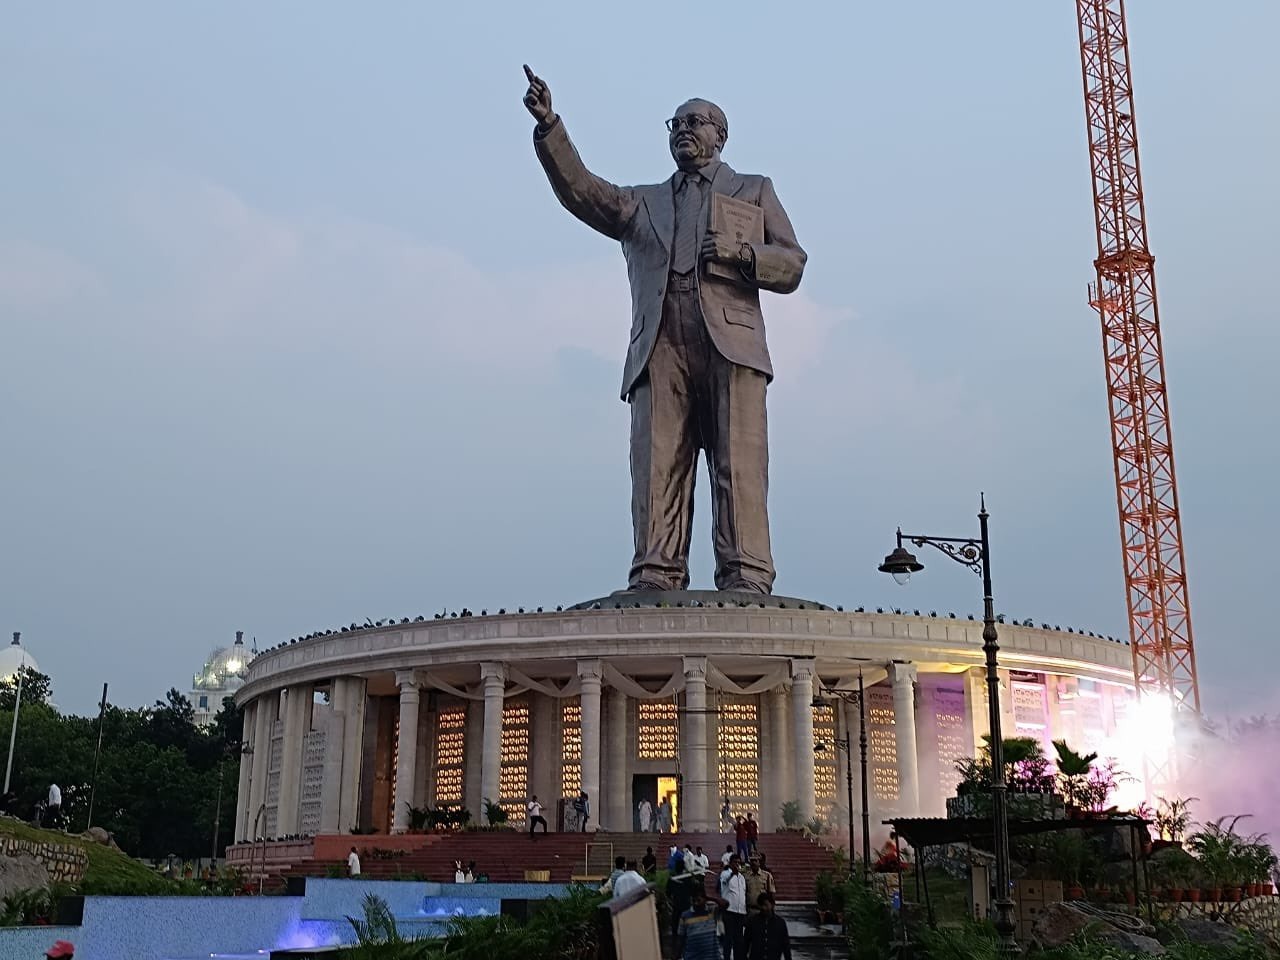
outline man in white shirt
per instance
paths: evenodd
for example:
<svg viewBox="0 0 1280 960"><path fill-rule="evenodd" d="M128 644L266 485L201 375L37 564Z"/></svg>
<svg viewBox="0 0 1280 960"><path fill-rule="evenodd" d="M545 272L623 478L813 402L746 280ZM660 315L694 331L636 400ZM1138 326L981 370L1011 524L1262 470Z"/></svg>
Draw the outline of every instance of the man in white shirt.
<svg viewBox="0 0 1280 960"><path fill-rule="evenodd" d="M709 868L709 859L701 846L697 846L694 858L695 864L693 872L697 876L701 877L705 875Z"/></svg>
<svg viewBox="0 0 1280 960"><path fill-rule="evenodd" d="M352 878L360 877L361 869L361 864L356 847L353 846L347 858L347 864L348 876Z"/></svg>
<svg viewBox="0 0 1280 960"><path fill-rule="evenodd" d="M635 861L627 861L626 870L613 881L613 898L618 899L637 889L646 887L647 883L637 870L637 865Z"/></svg>
<svg viewBox="0 0 1280 960"><path fill-rule="evenodd" d="M721 876L722 897L728 902L723 915L725 933L724 942L724 960L746 960L746 948L744 934L747 911L746 900L746 879L740 871L741 862L736 855L731 858L729 865Z"/></svg>
<svg viewBox="0 0 1280 960"><path fill-rule="evenodd" d="M542 827L545 836L547 832L547 823L545 819L542 815L542 807L536 795L532 795L527 807L529 822L529 836L531 840L534 839L536 825L540 823Z"/></svg>
<svg viewBox="0 0 1280 960"><path fill-rule="evenodd" d="M734 850L733 845L727 845L725 851L721 856L720 860L722 867L722 869L728 866L730 860L734 855Z"/></svg>

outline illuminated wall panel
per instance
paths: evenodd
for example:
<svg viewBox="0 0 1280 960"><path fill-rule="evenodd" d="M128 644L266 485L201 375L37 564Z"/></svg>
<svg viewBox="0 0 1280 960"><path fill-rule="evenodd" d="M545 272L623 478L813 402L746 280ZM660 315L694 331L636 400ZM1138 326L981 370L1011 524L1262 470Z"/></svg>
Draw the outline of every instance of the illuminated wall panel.
<svg viewBox="0 0 1280 960"><path fill-rule="evenodd" d="M504 704L502 721L500 784L500 804L507 813L509 821L519 822L525 819L527 798L529 794L529 767L530 715L528 702L524 700L509 700Z"/></svg>
<svg viewBox="0 0 1280 960"><path fill-rule="evenodd" d="M717 776L719 789L717 806L727 796L734 811L755 811L759 809L759 710L754 698L722 696L719 703L717 743L718 753L718 765Z"/></svg>
<svg viewBox="0 0 1280 960"><path fill-rule="evenodd" d="M576 797L581 789L581 766L582 748L581 725L581 707L579 697L562 699L561 706L562 751L561 776L561 796L566 797Z"/></svg>
<svg viewBox="0 0 1280 960"><path fill-rule="evenodd" d="M434 805L462 804L464 797L465 744L467 711L466 707L442 707L437 713L435 757L435 784Z"/></svg>
<svg viewBox="0 0 1280 960"><path fill-rule="evenodd" d="M832 818L835 800L835 787L837 755L835 721L835 713L833 707L829 705L812 707L813 734L814 744L823 744L824 749L815 753L815 809L816 815L829 823Z"/></svg>
<svg viewBox="0 0 1280 960"><path fill-rule="evenodd" d="M670 701L642 701L636 701L637 719L636 758L640 760L676 760L678 753L678 714L676 704Z"/></svg>

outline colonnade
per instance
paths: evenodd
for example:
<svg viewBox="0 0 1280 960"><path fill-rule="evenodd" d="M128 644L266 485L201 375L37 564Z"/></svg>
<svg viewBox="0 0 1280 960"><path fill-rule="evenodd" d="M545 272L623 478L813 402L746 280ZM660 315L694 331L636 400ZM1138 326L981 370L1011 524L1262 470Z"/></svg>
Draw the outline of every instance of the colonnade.
<svg viewBox="0 0 1280 960"><path fill-rule="evenodd" d="M309 727L311 684L266 694L245 705L245 738L249 747L242 759L239 782L236 839L299 834L303 743ZM797 800L806 822L816 814L815 749L812 704L820 685L814 659L795 658L789 661L789 679L758 695L759 805L771 815L787 800ZM634 754L635 744L627 741L628 694L608 681L600 659L580 659L575 670L581 707L581 785L590 798L594 821L612 829L629 829L631 802L626 759ZM359 784L360 769L371 749L364 730L367 707L364 680L352 677L333 681L320 820L324 831L344 832L359 823L359 804L369 802L371 787ZM684 704L679 725L679 764L684 783L681 826L693 832L717 828L719 799L711 763L715 711L710 707L707 657L682 658ZM421 803L426 764L432 759L418 748L426 676L416 669L396 670L399 736L395 739L391 833L408 831L410 807ZM888 666L895 716L894 731L901 814L919 813L919 760L914 717L916 666L894 662ZM480 749L480 797L498 800L501 785L503 712L509 679L507 666L499 662L480 663L482 718L479 743L468 742L468 750ZM836 807L846 815L844 794L846 754L837 757ZM843 705L838 703L837 737L853 729ZM606 698L610 721L606 736L601 719ZM607 782L602 783L602 746L605 750Z"/></svg>

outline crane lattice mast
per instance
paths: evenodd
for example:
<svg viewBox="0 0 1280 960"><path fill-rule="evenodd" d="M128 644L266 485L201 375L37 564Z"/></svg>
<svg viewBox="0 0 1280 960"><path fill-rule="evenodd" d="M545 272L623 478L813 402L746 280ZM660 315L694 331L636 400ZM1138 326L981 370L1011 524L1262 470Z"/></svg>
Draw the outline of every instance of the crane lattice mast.
<svg viewBox="0 0 1280 960"><path fill-rule="evenodd" d="M1101 321L1134 674L1140 697L1155 693L1169 697L1175 709L1200 712L1200 704L1175 473L1153 258L1149 248L1140 167L1124 0L1077 0L1079 33L1098 249L1095 282L1090 285L1090 303L1098 310Z"/></svg>

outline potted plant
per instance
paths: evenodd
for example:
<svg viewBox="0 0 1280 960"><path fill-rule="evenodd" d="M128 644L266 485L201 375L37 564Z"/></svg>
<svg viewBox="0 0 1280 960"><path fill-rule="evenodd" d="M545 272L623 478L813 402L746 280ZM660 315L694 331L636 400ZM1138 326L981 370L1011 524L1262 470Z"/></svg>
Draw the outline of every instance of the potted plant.
<svg viewBox="0 0 1280 960"><path fill-rule="evenodd" d="M508 815L505 809L498 803L493 801L488 798L483 798L484 812L484 817L488 822L490 829L495 829L506 823L508 819Z"/></svg>
<svg viewBox="0 0 1280 960"><path fill-rule="evenodd" d="M1098 758L1098 753L1080 754L1070 748L1065 740L1056 740L1052 742L1056 753L1057 777L1057 786L1066 799L1069 810L1073 816L1079 816L1079 812L1087 809L1090 801L1088 781L1093 764Z"/></svg>
<svg viewBox="0 0 1280 960"><path fill-rule="evenodd" d="M842 893L841 886L834 876L828 870L822 870L815 876L814 885L815 903L819 924L836 922L835 918L836 908Z"/></svg>
<svg viewBox="0 0 1280 960"><path fill-rule="evenodd" d="M1233 889L1238 889L1242 875L1247 869L1246 841L1237 833L1235 827L1244 816L1222 817L1202 825L1201 829L1187 837L1187 846L1195 853L1208 880L1210 897L1214 902L1221 902L1225 892L1230 898Z"/></svg>
<svg viewBox="0 0 1280 960"><path fill-rule="evenodd" d="M1190 822L1189 806L1199 798L1175 798L1171 800L1163 797L1158 797L1154 821L1158 837L1162 842L1180 847Z"/></svg>
<svg viewBox="0 0 1280 960"><path fill-rule="evenodd" d="M1047 862L1054 875L1063 880L1067 898L1071 900L1082 900L1084 896L1084 870L1089 851L1086 838L1076 831L1069 831L1052 836L1047 845Z"/></svg>
<svg viewBox="0 0 1280 960"><path fill-rule="evenodd" d="M801 832L803 821L799 800L784 801L780 809L781 818L786 832Z"/></svg>

